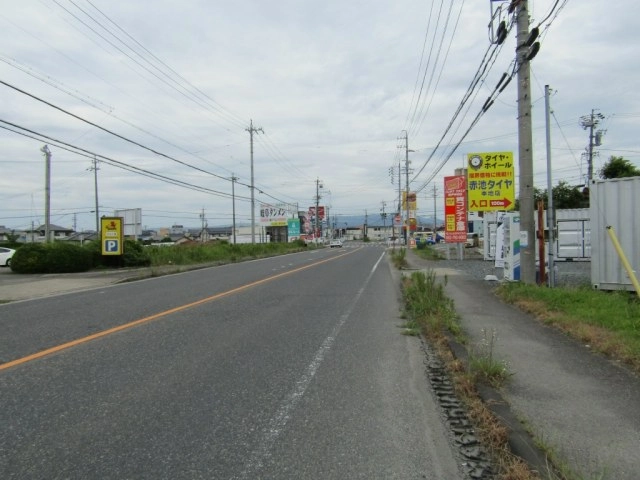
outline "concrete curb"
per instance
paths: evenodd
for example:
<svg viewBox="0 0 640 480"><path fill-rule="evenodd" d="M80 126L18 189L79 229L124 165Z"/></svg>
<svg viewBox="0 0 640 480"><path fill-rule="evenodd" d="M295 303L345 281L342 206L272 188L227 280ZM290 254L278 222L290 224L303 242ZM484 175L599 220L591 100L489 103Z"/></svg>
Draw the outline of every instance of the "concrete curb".
<svg viewBox="0 0 640 480"><path fill-rule="evenodd" d="M483 403L500 422L508 429L508 442L511 452L522 459L532 470L542 476L544 472L548 472L551 466L545 453L538 447L530 434L526 431L521 422L513 412L509 404L498 390L486 384L478 383L476 387L479 396ZM454 339L451 335L448 335L448 346L454 357L462 362L466 366L470 365L467 348Z"/></svg>

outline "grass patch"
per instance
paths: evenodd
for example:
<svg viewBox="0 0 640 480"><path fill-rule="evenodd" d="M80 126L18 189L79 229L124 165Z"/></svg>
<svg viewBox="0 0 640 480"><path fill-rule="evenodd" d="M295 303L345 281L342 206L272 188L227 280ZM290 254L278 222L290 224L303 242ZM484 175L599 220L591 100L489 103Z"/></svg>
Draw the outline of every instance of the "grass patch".
<svg viewBox="0 0 640 480"><path fill-rule="evenodd" d="M391 254L391 259L395 267L399 269L404 269L408 268L408 263L406 259L406 255L407 253L405 248L399 248L398 250L394 249Z"/></svg>
<svg viewBox="0 0 640 480"><path fill-rule="evenodd" d="M430 245L427 245L423 248L414 250L415 254L420 257L427 260L440 260L443 258L442 253L434 248Z"/></svg>
<svg viewBox="0 0 640 480"><path fill-rule="evenodd" d="M444 276L444 282L437 281L434 271L416 272L403 278L402 288L405 305L405 314L408 319L407 324L415 324L435 348L451 377L457 397L466 405L468 415L474 425L476 432L495 460L495 464L500 471L497 478L513 480L535 480L539 479L522 460L512 454L508 445L508 433L506 428L493 414L479 397L476 386L480 375L491 379L506 378L507 372L506 366L497 360L493 354L493 348L496 338L495 334L486 337L486 345L479 345L475 351L476 364L472 369L464 365L461 360L454 357L449 347L448 338L452 334L460 343L465 343L454 302L445 295L444 290L447 280Z"/></svg>
<svg viewBox="0 0 640 480"><path fill-rule="evenodd" d="M446 282L446 276L444 284L436 280L435 272L431 270L427 272L413 272L410 277L405 277L403 285L405 304L409 318L414 320L422 325L422 327L430 331L447 331L458 337L461 333L457 315L455 311L453 301L445 296L444 289Z"/></svg>
<svg viewBox="0 0 640 480"><path fill-rule="evenodd" d="M171 265L192 265L202 263L231 263L251 259L261 258L306 250L314 246L306 247L303 242L283 243L232 244L225 241L200 244L196 243L167 246L153 246L145 247L145 251L150 255L152 267Z"/></svg>
<svg viewBox="0 0 640 480"><path fill-rule="evenodd" d="M506 480L600 480L606 478L606 469L599 468L600 473L587 477L573 471L564 463L554 448L540 439L545 437L538 432L530 432L549 461L545 471L536 473L521 459L512 454L508 445L507 430L480 399L476 387L480 381L499 386L511 376L508 365L494 357L494 347L497 341L497 331L483 331L483 340L477 345L468 347L468 365L453 357L448 340L453 332L461 343L465 343L453 302L444 295L445 276L443 282L437 282L434 272L415 272L410 276L404 276L402 283L405 306L405 317L419 325L421 332L437 351L453 382L456 394L464 404L477 433L494 458L498 473L496 478ZM633 293L596 291L588 287L562 288L551 289L519 283L503 283L497 289L498 295L505 301L535 315L547 324L556 326L587 343L594 349L624 361L640 373L640 301Z"/></svg>
<svg viewBox="0 0 640 480"><path fill-rule="evenodd" d="M483 381L494 387L500 387L511 375L507 363L496 358L494 354L494 348L498 338L496 330L487 333L486 329L482 329L482 340L475 346L469 349L469 373L478 381Z"/></svg>
<svg viewBox="0 0 640 480"><path fill-rule="evenodd" d="M640 373L640 301L635 294L625 291L610 292L595 290L588 287L568 288L556 288L552 289L519 283L505 282L498 287L496 291L500 298L532 314L545 323L559 328L599 352L621 361L630 366L635 372Z"/></svg>

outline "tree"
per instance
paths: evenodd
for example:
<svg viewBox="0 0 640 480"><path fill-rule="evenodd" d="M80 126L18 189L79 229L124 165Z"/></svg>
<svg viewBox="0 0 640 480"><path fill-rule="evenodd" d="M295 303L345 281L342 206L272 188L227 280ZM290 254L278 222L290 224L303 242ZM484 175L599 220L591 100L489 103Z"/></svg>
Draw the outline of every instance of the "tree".
<svg viewBox="0 0 640 480"><path fill-rule="evenodd" d="M588 208L589 204L589 199L584 194L581 186L571 186L565 181L561 181L552 189L553 195L553 205L554 209ZM548 205L548 194L547 190L540 190L534 186L534 205L537 205L539 201L543 201L545 210ZM519 198L516 202L515 210L519 210Z"/></svg>
<svg viewBox="0 0 640 480"><path fill-rule="evenodd" d="M571 186L564 181L560 181L553 189L553 205L555 209L588 208L588 198L585 198L582 190L582 186Z"/></svg>
<svg viewBox="0 0 640 480"><path fill-rule="evenodd" d="M598 173L601 179L608 179L640 176L640 169L634 166L630 161L625 159L622 157L611 156Z"/></svg>

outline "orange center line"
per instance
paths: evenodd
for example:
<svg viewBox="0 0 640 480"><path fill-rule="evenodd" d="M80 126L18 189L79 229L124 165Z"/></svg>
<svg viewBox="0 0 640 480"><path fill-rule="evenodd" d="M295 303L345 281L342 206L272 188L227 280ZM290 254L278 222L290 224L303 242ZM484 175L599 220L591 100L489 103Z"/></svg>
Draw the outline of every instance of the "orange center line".
<svg viewBox="0 0 640 480"><path fill-rule="evenodd" d="M358 251L361 247L350 252L342 253L337 256L315 262L308 265L274 275L204 298L200 300L166 310L134 321L52 347L5 363L0 364L0 371L8 369L76 346L85 343L122 331L126 330L145 323L150 322L169 315L232 295L262 284L320 265L334 260Z"/></svg>

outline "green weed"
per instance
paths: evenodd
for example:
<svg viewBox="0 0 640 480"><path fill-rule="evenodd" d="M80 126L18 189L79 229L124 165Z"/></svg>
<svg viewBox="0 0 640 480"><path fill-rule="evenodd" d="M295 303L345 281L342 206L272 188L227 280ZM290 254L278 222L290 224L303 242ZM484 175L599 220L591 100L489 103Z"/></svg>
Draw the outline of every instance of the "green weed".
<svg viewBox="0 0 640 480"><path fill-rule="evenodd" d="M476 345L468 350L469 358L469 370L476 380L484 381L495 387L500 387L511 374L506 363L495 358L494 350L498 337L496 331L492 329L490 334L484 329L482 329L482 340Z"/></svg>

